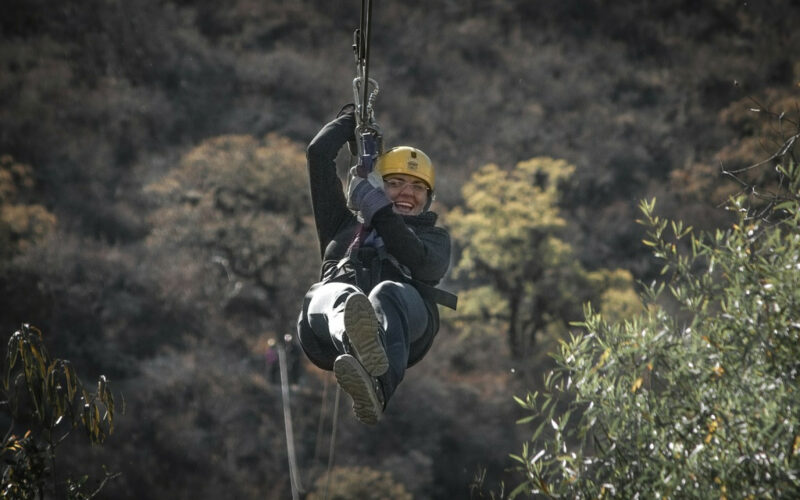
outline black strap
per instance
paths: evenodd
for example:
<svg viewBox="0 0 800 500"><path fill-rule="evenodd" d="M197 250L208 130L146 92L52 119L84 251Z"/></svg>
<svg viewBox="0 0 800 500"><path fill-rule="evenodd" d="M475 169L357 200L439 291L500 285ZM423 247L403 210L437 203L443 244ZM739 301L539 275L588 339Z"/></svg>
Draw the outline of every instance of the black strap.
<svg viewBox="0 0 800 500"><path fill-rule="evenodd" d="M331 278L335 278L348 263L354 272L356 285L363 290L366 285L373 286L380 281L381 267L384 260L392 264L404 277L406 281L415 287L422 297L441 305L456 310L458 297L454 294L410 277L402 268L397 261L390 256L383 246L376 247L374 255L366 264L358 257L359 250L370 229L362 224L355 230L355 236L348 249L344 258L339 261Z"/></svg>
<svg viewBox="0 0 800 500"><path fill-rule="evenodd" d="M454 294L445 290L432 286L418 280L412 279L409 282L415 287L422 297L426 298L440 305L456 310L458 297Z"/></svg>

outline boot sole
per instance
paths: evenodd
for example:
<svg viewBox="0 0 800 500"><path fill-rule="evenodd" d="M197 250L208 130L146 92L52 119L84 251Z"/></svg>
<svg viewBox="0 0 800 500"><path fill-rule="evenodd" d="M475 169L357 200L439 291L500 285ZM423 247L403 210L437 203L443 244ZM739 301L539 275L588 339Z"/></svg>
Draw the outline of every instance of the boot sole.
<svg viewBox="0 0 800 500"><path fill-rule="evenodd" d="M373 425L378 422L382 413L382 408L375 392L371 377L361 365L357 359L350 355L345 354L338 356L334 363L334 372L339 386L353 399L353 410L357 419L363 423Z"/></svg>
<svg viewBox="0 0 800 500"><path fill-rule="evenodd" d="M372 304L364 294L352 294L346 301L344 313L344 324L347 335L355 355L369 374L375 377L382 375L388 370L389 364L386 352L380 340L378 331L379 327Z"/></svg>

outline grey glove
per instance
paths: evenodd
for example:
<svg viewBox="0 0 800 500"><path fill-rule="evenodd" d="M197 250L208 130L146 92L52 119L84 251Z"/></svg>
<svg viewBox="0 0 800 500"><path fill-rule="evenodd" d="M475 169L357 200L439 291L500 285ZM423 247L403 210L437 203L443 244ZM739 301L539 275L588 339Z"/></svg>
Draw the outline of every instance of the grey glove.
<svg viewBox="0 0 800 500"><path fill-rule="evenodd" d="M383 182L382 177L378 173L374 171L369 174L366 179L355 175L356 167L352 167L348 189L347 203L349 208L360 212L366 225L370 225L372 216L380 209L393 203L388 197L383 190Z"/></svg>
<svg viewBox="0 0 800 500"><path fill-rule="evenodd" d="M373 187L382 191L383 189L383 179L377 171L370 172L366 178L360 177L357 173L357 167L353 166L350 170L349 174L347 198L347 206L352 210L359 210L358 206L355 205L353 198L353 193L357 186L365 180Z"/></svg>

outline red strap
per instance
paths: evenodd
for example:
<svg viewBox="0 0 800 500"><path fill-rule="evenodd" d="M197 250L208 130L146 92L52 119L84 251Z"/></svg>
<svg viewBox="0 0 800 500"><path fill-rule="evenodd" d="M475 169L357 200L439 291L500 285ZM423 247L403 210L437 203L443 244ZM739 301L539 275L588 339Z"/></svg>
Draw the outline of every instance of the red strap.
<svg viewBox="0 0 800 500"><path fill-rule="evenodd" d="M355 237L349 246L346 255L349 256L361 246L365 237L369 233L370 229L361 222L355 233Z"/></svg>

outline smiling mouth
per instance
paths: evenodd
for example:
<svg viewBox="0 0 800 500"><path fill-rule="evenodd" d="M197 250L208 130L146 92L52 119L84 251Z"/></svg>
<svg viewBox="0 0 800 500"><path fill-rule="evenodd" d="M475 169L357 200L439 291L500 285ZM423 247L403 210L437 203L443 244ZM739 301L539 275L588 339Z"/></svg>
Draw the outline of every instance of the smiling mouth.
<svg viewBox="0 0 800 500"><path fill-rule="evenodd" d="M395 202L394 205L397 210L403 212L407 212L412 211L414 207L413 204L412 204L405 202Z"/></svg>

